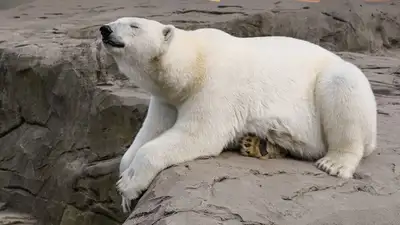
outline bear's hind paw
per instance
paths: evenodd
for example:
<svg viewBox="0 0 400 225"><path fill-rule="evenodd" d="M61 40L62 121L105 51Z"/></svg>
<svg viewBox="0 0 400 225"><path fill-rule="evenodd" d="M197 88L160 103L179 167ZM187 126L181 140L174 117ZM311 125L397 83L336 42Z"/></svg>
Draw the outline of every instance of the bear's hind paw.
<svg viewBox="0 0 400 225"><path fill-rule="evenodd" d="M248 134L239 139L240 148L240 151L241 155L246 156L252 157L256 157L258 158L263 156L260 154L259 145L260 140L257 136L250 134Z"/></svg>

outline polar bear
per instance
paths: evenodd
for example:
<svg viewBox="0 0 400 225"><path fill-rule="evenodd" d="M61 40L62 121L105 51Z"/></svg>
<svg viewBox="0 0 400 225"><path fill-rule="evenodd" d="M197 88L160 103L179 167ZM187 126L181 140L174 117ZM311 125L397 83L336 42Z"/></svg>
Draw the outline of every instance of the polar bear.
<svg viewBox="0 0 400 225"><path fill-rule="evenodd" d="M120 178L116 185L122 196L122 206L125 212L130 209L130 200L136 199L149 185L158 173L167 167L202 157L219 155L227 144L236 138L248 133L263 137L289 151L290 155L306 160L314 160L317 167L331 175L346 179L351 178L363 157L368 156L376 148L377 116L376 101L369 82L360 69L331 52L313 43L289 37L277 36L243 38L235 37L218 29L206 28L189 31L148 19L132 17L123 17L101 26L100 31L105 48L115 60L120 71L125 74L138 86L152 94L147 115L139 132L123 157L120 164Z"/></svg>

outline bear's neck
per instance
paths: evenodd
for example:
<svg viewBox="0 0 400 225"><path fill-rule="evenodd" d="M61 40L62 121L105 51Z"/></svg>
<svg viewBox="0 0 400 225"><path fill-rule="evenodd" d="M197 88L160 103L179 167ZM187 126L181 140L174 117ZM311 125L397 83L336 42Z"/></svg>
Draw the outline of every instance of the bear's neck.
<svg viewBox="0 0 400 225"><path fill-rule="evenodd" d="M160 57L153 60L155 70L150 74L153 81L158 87L161 97L172 104L177 106L183 103L189 98L199 92L203 86L206 78L206 71L205 67L206 61L202 46L202 44L187 31L177 30L173 41L171 42L167 52Z"/></svg>

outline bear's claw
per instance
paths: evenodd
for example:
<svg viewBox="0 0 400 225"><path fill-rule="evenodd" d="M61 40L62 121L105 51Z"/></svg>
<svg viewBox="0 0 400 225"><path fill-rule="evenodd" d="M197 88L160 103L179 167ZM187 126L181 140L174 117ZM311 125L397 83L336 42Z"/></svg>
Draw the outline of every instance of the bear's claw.
<svg viewBox="0 0 400 225"><path fill-rule="evenodd" d="M354 171L355 168L350 166L346 166L346 163L340 162L340 159L336 159L335 157L327 156L325 156L317 161L315 164L317 168L329 174L330 175L335 176L346 179L352 178Z"/></svg>

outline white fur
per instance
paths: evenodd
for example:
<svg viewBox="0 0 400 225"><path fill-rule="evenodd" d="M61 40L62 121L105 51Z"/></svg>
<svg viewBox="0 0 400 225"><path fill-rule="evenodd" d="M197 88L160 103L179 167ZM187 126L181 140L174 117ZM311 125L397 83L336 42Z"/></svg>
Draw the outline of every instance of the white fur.
<svg viewBox="0 0 400 225"><path fill-rule="evenodd" d="M122 18L108 24L112 29L114 38L125 43L125 48L116 48L106 45L107 49L114 57L121 71L131 78L138 85L152 94L149 112L141 130L124 156L120 166L121 177L117 184L124 198L123 203L124 210L129 209L128 201L137 198L141 192L145 190L157 174L166 167L206 156L217 156L229 142L241 135L250 132L263 136L289 150L292 155L301 159L316 160L317 167L329 174L344 178L351 178L363 156L367 156L375 149L377 121L376 103L369 82L360 69L329 51L309 42L287 37L271 37L237 38L216 29L200 29L192 31L186 31L151 20L139 18ZM132 23L138 27L131 28Z"/></svg>

